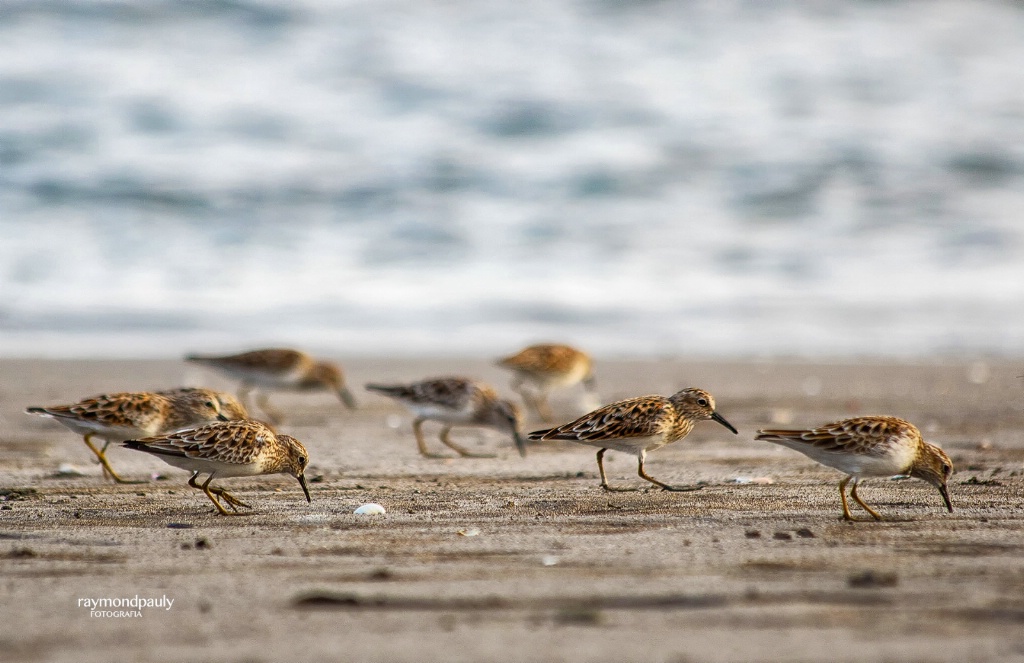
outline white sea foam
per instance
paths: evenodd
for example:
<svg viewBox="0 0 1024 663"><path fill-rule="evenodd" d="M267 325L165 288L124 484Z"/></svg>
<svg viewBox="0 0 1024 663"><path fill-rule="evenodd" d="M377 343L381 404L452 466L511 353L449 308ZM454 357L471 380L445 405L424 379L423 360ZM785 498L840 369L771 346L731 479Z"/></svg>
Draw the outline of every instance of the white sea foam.
<svg viewBox="0 0 1024 663"><path fill-rule="evenodd" d="M275 342L349 353L496 353L538 339L572 340L598 352L628 354L902 354L1024 352L1024 158L1024 10L1011 3L828 3L811 6L746 3L490 2L465 4L247 1L232 3L9 2L0 25L0 355L166 355Z"/></svg>

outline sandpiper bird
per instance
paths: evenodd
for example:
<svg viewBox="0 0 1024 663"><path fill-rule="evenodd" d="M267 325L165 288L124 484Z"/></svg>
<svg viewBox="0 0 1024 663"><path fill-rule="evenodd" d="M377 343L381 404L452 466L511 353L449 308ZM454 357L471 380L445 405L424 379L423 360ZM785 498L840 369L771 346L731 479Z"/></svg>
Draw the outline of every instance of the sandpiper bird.
<svg viewBox="0 0 1024 663"><path fill-rule="evenodd" d="M165 435L125 441L122 446L155 455L170 465L193 472L188 484L193 488L203 491L222 515L237 515L238 507L251 508L246 504L222 488L209 486L214 478L222 478L282 473L291 475L299 481L308 502L312 501L303 475L308 463L308 455L303 445L293 437L276 433L264 423L254 420L242 420L214 423ZM201 474L209 474L208 478L200 485L195 480ZM229 513L222 505L221 499L233 509Z"/></svg>
<svg viewBox="0 0 1024 663"><path fill-rule="evenodd" d="M810 430L759 430L756 439L768 441L794 449L823 464L839 470L848 475L839 482L844 520L853 521L845 493L846 485L853 479L851 497L876 520L881 520L881 515L860 499L857 493L858 482L861 478L906 475L927 481L938 489L949 512L953 511L946 484L953 473L953 462L939 447L924 441L918 429L907 421L891 416L867 416L843 420Z"/></svg>
<svg viewBox="0 0 1024 663"><path fill-rule="evenodd" d="M304 352L292 349L277 348L257 350L234 355L220 356L188 355L186 359L218 370L240 381L239 397L244 403L250 390L257 389L257 403L274 424L281 422L281 415L269 406L269 396L263 391L272 390L311 391L324 390L333 391L348 408L355 409L357 404L353 396L346 386L342 370L336 365L325 361L319 361Z"/></svg>
<svg viewBox="0 0 1024 663"><path fill-rule="evenodd" d="M416 415L413 424L413 429L420 452L424 457L441 458L445 456L429 453L423 439L422 424L429 419L444 424L439 436L443 443L465 457L494 457L489 455L474 454L451 440L449 434L452 426L486 426L511 433L520 455L526 456L525 443L519 430L519 412L515 405L509 401L500 399L491 387L479 382L459 377L447 377L426 380L405 385L367 384L365 389L381 393L401 403Z"/></svg>
<svg viewBox="0 0 1024 663"><path fill-rule="evenodd" d="M553 417L548 400L549 393L555 388L570 387L581 381L589 393L593 394L595 386L590 357L585 353L568 345L554 344L540 344L527 347L516 354L499 360L497 365L515 372L511 387L521 395L525 403L535 411L546 422L552 421Z"/></svg>
<svg viewBox="0 0 1024 663"><path fill-rule="evenodd" d="M713 397L705 390L688 387L669 397L657 395L642 396L612 403L587 414L574 421L555 428L529 433L530 440L568 440L600 448L596 455L602 488L608 491L637 490L626 488L613 488L608 484L602 459L608 449L635 454L638 460L638 476L666 490L675 491L697 490L692 486L671 486L655 479L647 474L644 468L645 457L648 452L682 439L689 434L697 421L712 419L736 434L737 430L716 411Z"/></svg>
<svg viewBox="0 0 1024 663"><path fill-rule="evenodd" d="M173 389L159 391L154 393L162 395L174 397L179 395L204 391L214 393L220 405L221 413L229 420L237 420L250 418L247 410L235 396L225 392L209 390L193 387L182 387Z"/></svg>
<svg viewBox="0 0 1024 663"><path fill-rule="evenodd" d="M52 418L77 433L84 436L84 442L99 460L105 475L120 483L138 483L123 479L112 469L105 455L106 450L111 442L159 434L229 418L222 408L217 392L206 389L187 389L177 393L137 392L106 394L88 398L74 404L48 407L28 407L25 412ZM94 436L107 440L102 449L98 449L91 441Z"/></svg>

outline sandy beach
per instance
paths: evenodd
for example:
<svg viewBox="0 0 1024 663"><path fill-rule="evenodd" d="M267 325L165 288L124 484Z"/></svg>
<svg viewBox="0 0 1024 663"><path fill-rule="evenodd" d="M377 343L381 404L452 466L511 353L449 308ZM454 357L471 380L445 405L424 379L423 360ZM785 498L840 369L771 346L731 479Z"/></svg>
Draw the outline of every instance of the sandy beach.
<svg viewBox="0 0 1024 663"><path fill-rule="evenodd" d="M68 403L96 393L200 385L235 391L228 379L179 361L0 360L0 660L9 661L629 661L1024 661L1024 379L1024 362L990 361L872 362L597 360L596 373L602 402L699 385L715 395L719 412L741 431L737 437L713 422L700 423L688 439L650 454L647 470L669 483L704 483L698 492L605 493L599 487L593 449L568 443L534 444L522 460L508 437L491 430L456 429L455 438L476 451L497 453L496 459L425 459L417 453L408 412L386 399L363 391L363 383L461 373L489 381L509 396L508 375L487 359L338 359L362 407L350 412L328 394L275 394L272 402L288 415L280 430L301 439L310 452L311 505L287 475L226 480L223 485L254 507L248 516L218 517L204 496L186 487L187 474L145 454L114 448L109 457L120 473L147 484L111 485L79 437L53 422L22 413L26 406ZM935 488L916 480L871 480L860 495L887 517L886 522L842 522L837 484L842 475L793 451L753 440L756 428L774 425L810 426L862 414L893 414L912 421L956 462L950 493L956 511L947 513ZM154 603L126 616L90 616L95 599L154 599ZM639 486L634 458L611 451L606 462L612 482ZM581 412L580 390L558 393L552 404L563 422ZM384 516L356 516L352 510L371 501L387 508Z"/></svg>

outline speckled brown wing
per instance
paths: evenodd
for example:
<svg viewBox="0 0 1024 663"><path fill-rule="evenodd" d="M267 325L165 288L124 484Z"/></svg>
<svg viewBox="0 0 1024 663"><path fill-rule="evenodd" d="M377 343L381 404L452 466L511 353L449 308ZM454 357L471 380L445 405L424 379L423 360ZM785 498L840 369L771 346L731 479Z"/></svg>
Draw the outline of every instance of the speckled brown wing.
<svg viewBox="0 0 1024 663"><path fill-rule="evenodd" d="M140 425L155 416L161 415L167 406L168 400L162 395L144 392L128 393L104 394L85 399L75 404L38 409L55 417L62 417L84 421L91 421L110 426Z"/></svg>
<svg viewBox="0 0 1024 663"><path fill-rule="evenodd" d="M422 381L410 385L412 396L410 400L420 403L436 403L455 408L459 407L473 391L473 383L468 379L456 377L450 377Z"/></svg>
<svg viewBox="0 0 1024 663"><path fill-rule="evenodd" d="M454 409L460 409L472 395L473 391L478 388L471 380L459 377L446 377L425 380L407 385L391 385L367 384L366 389L379 392L413 405L439 405ZM490 388L481 387L485 390Z"/></svg>
<svg viewBox="0 0 1024 663"><path fill-rule="evenodd" d="M849 419L832 423L811 430L759 430L756 440L788 440L805 443L819 450L860 454L882 454L893 440L911 434L917 434L917 429L910 423L894 417L882 416L868 416Z"/></svg>
<svg viewBox="0 0 1024 663"><path fill-rule="evenodd" d="M532 440L569 440L592 441L632 438L650 437L663 434L665 422L671 418L672 407L668 399L661 396L643 396L613 403L598 409L574 421L552 429L532 432L528 437Z"/></svg>
<svg viewBox="0 0 1024 663"><path fill-rule="evenodd" d="M220 403L221 413L229 419L249 419L249 414L245 407L240 403L236 397L225 392L215 391L197 387L181 387L172 389L158 391L157 394L171 398L176 398L183 395L194 394L202 392L208 393L215 398Z"/></svg>
<svg viewBox="0 0 1024 663"><path fill-rule="evenodd" d="M273 348L252 351L239 354L219 357L195 356L189 356L190 360L210 365L244 371L276 373L285 373L292 370L305 359L305 354L297 350L282 348Z"/></svg>
<svg viewBox="0 0 1024 663"><path fill-rule="evenodd" d="M264 447L274 442L275 436L270 428L255 420L219 422L166 435L128 441L124 443L126 447L161 455L195 458L232 464L245 464L255 462Z"/></svg>
<svg viewBox="0 0 1024 663"><path fill-rule="evenodd" d="M512 356L499 360L499 365L513 370L542 373L565 373L571 371L576 364L582 357L582 353L576 349L563 345L547 344L531 346Z"/></svg>

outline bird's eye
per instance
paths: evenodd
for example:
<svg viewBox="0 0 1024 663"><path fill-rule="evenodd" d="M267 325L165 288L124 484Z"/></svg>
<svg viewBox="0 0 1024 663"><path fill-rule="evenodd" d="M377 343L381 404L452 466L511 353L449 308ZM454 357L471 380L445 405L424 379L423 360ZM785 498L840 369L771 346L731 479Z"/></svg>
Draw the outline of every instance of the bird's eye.
<svg viewBox="0 0 1024 663"><path fill-rule="evenodd" d="M306 457L301 455L298 457L298 461L300 465L305 465L307 461Z"/></svg>
<svg viewBox="0 0 1024 663"><path fill-rule="evenodd" d="M212 409L215 409L215 406L213 402L211 401L207 401L206 404L206 406Z"/></svg>
<svg viewBox="0 0 1024 663"><path fill-rule="evenodd" d="M703 398L699 398L696 403L700 406L705 407L709 405L707 399Z"/></svg>
<svg viewBox="0 0 1024 663"><path fill-rule="evenodd" d="M945 464L942 465L942 470L944 475L949 475L952 471L952 467L948 464L943 463Z"/></svg>

